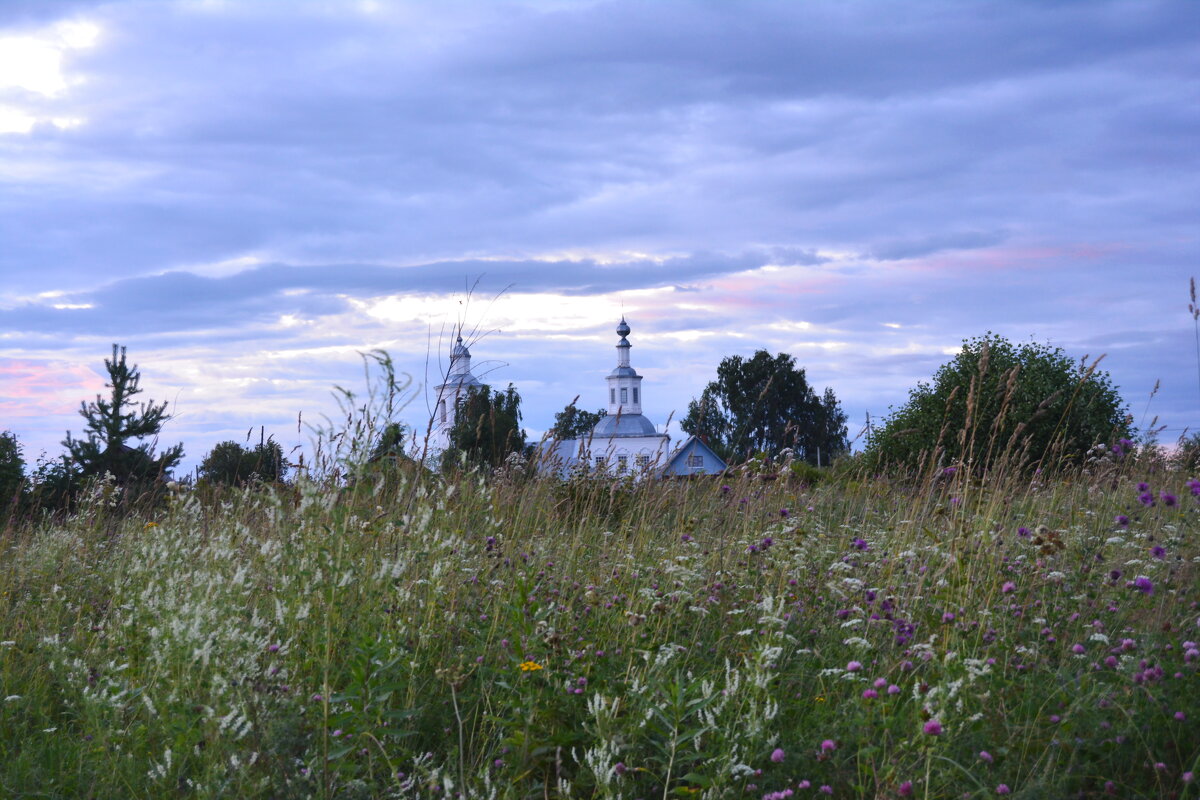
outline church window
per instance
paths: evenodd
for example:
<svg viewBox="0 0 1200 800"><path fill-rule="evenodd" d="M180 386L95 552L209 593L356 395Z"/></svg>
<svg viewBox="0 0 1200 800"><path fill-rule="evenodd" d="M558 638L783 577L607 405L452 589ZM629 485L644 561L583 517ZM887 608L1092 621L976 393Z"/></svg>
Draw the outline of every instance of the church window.
<svg viewBox="0 0 1200 800"><path fill-rule="evenodd" d="M618 472L624 473L628 468L628 455L622 454L617 456L618 466Z"/></svg>
<svg viewBox="0 0 1200 800"><path fill-rule="evenodd" d="M606 458L603 456L595 456L595 466L598 471L604 471L606 468Z"/></svg>
<svg viewBox="0 0 1200 800"><path fill-rule="evenodd" d="M623 404L628 403L628 389L623 387L620 390L621 403Z"/></svg>
<svg viewBox="0 0 1200 800"><path fill-rule="evenodd" d="M610 404L616 404L616 392L615 388L610 388Z"/></svg>
<svg viewBox="0 0 1200 800"><path fill-rule="evenodd" d="M645 470L649 465L650 457L646 454L639 454L635 456L635 465L640 470Z"/></svg>
<svg viewBox="0 0 1200 800"><path fill-rule="evenodd" d="M636 404L640 403L639 396L639 390L636 386L632 389L633 397L633 403Z"/></svg>
<svg viewBox="0 0 1200 800"><path fill-rule="evenodd" d="M440 415L442 424L445 424L447 420L447 416L446 403L444 399L439 402Z"/></svg>
<svg viewBox="0 0 1200 800"><path fill-rule="evenodd" d="M689 454L687 458L687 464L689 468L702 468L704 465L703 455L697 454Z"/></svg>

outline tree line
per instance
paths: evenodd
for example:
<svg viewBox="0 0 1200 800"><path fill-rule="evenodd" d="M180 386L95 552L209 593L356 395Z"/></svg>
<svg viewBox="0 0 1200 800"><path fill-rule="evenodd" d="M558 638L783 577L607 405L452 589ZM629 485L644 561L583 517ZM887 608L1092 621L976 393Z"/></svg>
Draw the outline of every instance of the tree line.
<svg viewBox="0 0 1200 800"><path fill-rule="evenodd" d="M1120 450L1133 432L1130 417L1110 376L1094 362L1074 361L1060 349L1032 342L1015 344L992 333L964 341L959 354L910 391L908 400L867 433L865 447L855 458L872 471L913 471L962 465L984 472L1001 462L1027 469L1080 460L1100 441ZM0 509L31 505L54 509L69 508L83 486L97 479L109 480L133 497L159 492L183 457L182 443L158 449L158 437L171 417L164 402L141 401L141 371L128 362L125 348L113 344L112 356L104 360L107 394L81 403L82 436L66 435L62 456L40 462L28 476L21 446L12 432L0 432ZM726 356L699 397L691 401L680 428L699 437L731 465L782 455L822 467L850 454L847 417L831 387L818 394L792 355L759 350L749 357ZM502 392L487 386L470 387L461 398L441 464L498 467L515 453L530 454L532 447L522 427L521 396L511 384ZM225 440L208 452L197 472L201 483L238 486L285 481L291 466L277 441L262 436L253 447ZM557 414L548 436L558 439L586 438L606 412L578 409L573 401ZM369 461L412 459L404 447L406 428L392 422L379 431ZM1200 467L1200 435L1181 443L1178 457Z"/></svg>

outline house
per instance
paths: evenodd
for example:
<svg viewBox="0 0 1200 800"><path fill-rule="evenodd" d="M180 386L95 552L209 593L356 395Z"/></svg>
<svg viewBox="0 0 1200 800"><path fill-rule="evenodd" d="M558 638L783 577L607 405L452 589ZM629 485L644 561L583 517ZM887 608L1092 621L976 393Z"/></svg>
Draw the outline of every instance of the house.
<svg viewBox="0 0 1200 800"><path fill-rule="evenodd" d="M727 470L727 464L701 439L693 435L672 452L662 467L660 473L664 477L679 477L709 475L717 475Z"/></svg>

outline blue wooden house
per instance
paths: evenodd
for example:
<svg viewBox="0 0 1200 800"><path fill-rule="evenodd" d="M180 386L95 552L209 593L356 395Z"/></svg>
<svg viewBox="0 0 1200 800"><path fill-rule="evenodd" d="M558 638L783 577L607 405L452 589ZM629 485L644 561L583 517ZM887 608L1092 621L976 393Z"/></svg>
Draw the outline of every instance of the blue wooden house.
<svg viewBox="0 0 1200 800"><path fill-rule="evenodd" d="M697 476L702 475L719 475L727 469L726 463L711 448L694 434L669 455L661 471L663 477Z"/></svg>

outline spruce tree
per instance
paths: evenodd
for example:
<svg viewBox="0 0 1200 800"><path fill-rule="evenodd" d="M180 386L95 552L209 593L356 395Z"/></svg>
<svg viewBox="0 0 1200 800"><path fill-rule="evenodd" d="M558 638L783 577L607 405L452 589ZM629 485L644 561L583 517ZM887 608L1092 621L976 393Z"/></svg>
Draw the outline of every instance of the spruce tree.
<svg viewBox="0 0 1200 800"><path fill-rule="evenodd" d="M85 477L109 474L121 485L165 478L183 456L182 443L172 446L156 456L154 450L156 438L164 424L171 419L165 402L156 405L152 400L135 405L134 397L140 393L140 373L136 365L129 366L126 359L126 349L114 343L112 359L104 359L109 381L105 384L111 391L108 400L97 394L95 401L81 403L80 413L86 421L84 439L74 439L69 431L63 443L70 453L70 457Z"/></svg>

